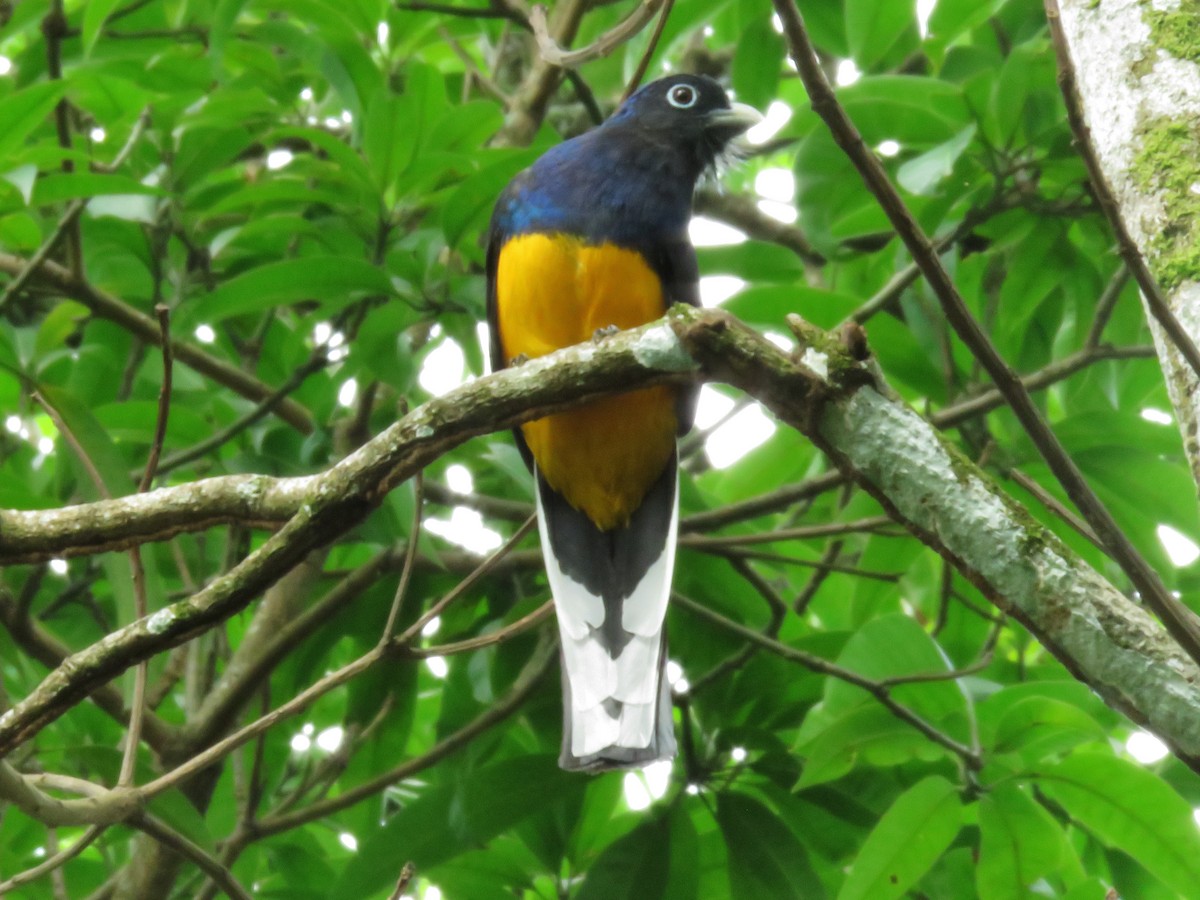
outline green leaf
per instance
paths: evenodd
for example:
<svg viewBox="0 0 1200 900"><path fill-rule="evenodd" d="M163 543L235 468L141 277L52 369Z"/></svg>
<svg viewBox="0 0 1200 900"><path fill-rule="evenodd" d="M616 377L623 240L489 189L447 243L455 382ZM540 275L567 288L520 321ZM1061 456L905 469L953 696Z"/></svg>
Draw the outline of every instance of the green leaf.
<svg viewBox="0 0 1200 900"><path fill-rule="evenodd" d="M1001 784L979 800L980 847L976 875L976 886L980 900L1020 900L1028 896L1034 882L1056 870L1065 854L1070 852L1062 827L1045 809L1014 784Z"/></svg>
<svg viewBox="0 0 1200 900"><path fill-rule="evenodd" d="M213 846L213 841L203 817L193 804L180 792L165 792L150 799L147 812L159 817L174 829L202 847L211 850Z"/></svg>
<svg viewBox="0 0 1200 900"><path fill-rule="evenodd" d="M212 323L250 312L260 312L281 304L303 300L316 300L328 311L344 307L363 294L390 295L391 286L386 274L377 267L360 259L325 256L285 260L260 266L230 280L196 303L191 312L192 320Z"/></svg>
<svg viewBox="0 0 1200 900"><path fill-rule="evenodd" d="M9 161L16 155L16 151L49 114L63 94L65 86L63 81L39 82L0 99L0 121L5 124L0 130L0 159Z"/></svg>
<svg viewBox="0 0 1200 900"><path fill-rule="evenodd" d="M862 304L864 298L857 295L792 284L759 284L751 285L721 305L724 310L755 327L781 329L786 328L786 315L794 313L801 314L806 320L825 328L837 325Z"/></svg>
<svg viewBox="0 0 1200 900"><path fill-rule="evenodd" d="M91 0L85 5L82 26L82 33L84 52L85 56L90 55L102 28L110 15L120 4L122 0Z"/></svg>
<svg viewBox="0 0 1200 900"><path fill-rule="evenodd" d="M536 154L529 151L489 151L485 159L491 161L480 170L468 176L452 190L442 209L441 222L448 246L457 246L470 232L483 227L499 194L512 178L536 158Z"/></svg>
<svg viewBox="0 0 1200 900"><path fill-rule="evenodd" d="M822 898L825 892L810 866L807 851L790 829L781 823L778 816L758 800L741 793L727 791L718 794L716 818L727 847L730 895L735 900L772 900L783 897Z"/></svg>
<svg viewBox="0 0 1200 900"><path fill-rule="evenodd" d="M1009 0L938 0L927 22L928 31L927 39L943 47L947 46L962 33L984 23L1000 9Z"/></svg>
<svg viewBox="0 0 1200 900"><path fill-rule="evenodd" d="M845 0L845 28L850 46L851 55L862 71L872 71L886 59L915 46L917 37L915 7L906 3L898 3L893 0Z"/></svg>
<svg viewBox="0 0 1200 900"><path fill-rule="evenodd" d="M378 189L383 191L393 186L397 175L411 160L420 135L418 131L407 126L402 113L402 98L385 90L380 90L374 95L367 109L364 127L363 149Z"/></svg>
<svg viewBox="0 0 1200 900"><path fill-rule="evenodd" d="M947 661L935 642L917 623L907 616L896 613L872 619L851 637L838 659L838 664L874 679L949 671ZM952 681L897 685L892 692L894 697L933 723L942 726L950 724L959 737L965 738L967 704L961 687ZM826 689L824 708L832 713L852 709L867 703L874 703L862 689L831 678Z"/></svg>
<svg viewBox="0 0 1200 900"><path fill-rule="evenodd" d="M334 136L317 128L303 127L281 127L272 132L273 141L282 142L290 139L310 143L322 154L326 155L337 168L338 173L346 178L348 184L360 191L358 199L363 200L368 196L374 196L374 188L372 172L362 157L345 143Z"/></svg>
<svg viewBox="0 0 1200 900"><path fill-rule="evenodd" d="M1054 83L1055 64L1040 45L1024 44L1017 48L1006 58L998 78L993 82L991 98L985 119L985 131L993 142L1008 146L1023 132L1026 138L1035 137L1031 124L1036 127L1034 119L1040 97L1049 93ZM1060 100L1054 90L1055 99Z"/></svg>
<svg viewBox="0 0 1200 900"><path fill-rule="evenodd" d="M155 431L158 409L157 401L145 400L101 405L93 409L96 419L114 440L151 443ZM193 409L181 404L173 404L167 420L166 445L180 447L198 443L211 435L211 423Z"/></svg>
<svg viewBox="0 0 1200 900"><path fill-rule="evenodd" d="M762 16L749 25L743 33L735 52L731 74L732 84L739 101L757 107L764 107L775 95L782 70L781 61L786 53L782 37L773 27L769 16Z"/></svg>
<svg viewBox="0 0 1200 900"><path fill-rule="evenodd" d="M511 758L463 774L449 783L425 790L396 814L370 838L360 843L359 852L350 860L330 895L342 897L366 897L393 880L405 860L413 861L419 872L427 872L454 859L459 854L495 837L533 813L551 806L567 795L584 789L588 781L559 770L552 755L540 755Z"/></svg>
<svg viewBox="0 0 1200 900"><path fill-rule="evenodd" d="M5 181L17 188L26 204L29 204L33 194L38 174L38 167L33 164L26 164L13 169L0 176Z"/></svg>
<svg viewBox="0 0 1200 900"><path fill-rule="evenodd" d="M31 202L35 206L47 205L73 199L105 195L164 195L162 190L122 175L75 172L69 174L59 173L48 174L37 181Z"/></svg>
<svg viewBox="0 0 1200 900"><path fill-rule="evenodd" d="M969 125L972 120L961 91L956 85L936 79L905 75L868 76L839 91L839 97L866 140L873 145L886 139L894 139L904 147L931 147L951 139Z"/></svg>
<svg viewBox="0 0 1200 900"><path fill-rule="evenodd" d="M1100 752L1080 752L1050 768L1042 770L1037 777L1038 787L1063 807L1070 816L1108 845L1120 849L1170 888L1184 896L1190 896L1200 882L1200 837L1190 804L1157 776L1132 762Z"/></svg>
<svg viewBox="0 0 1200 900"><path fill-rule="evenodd" d="M635 897L656 900L665 896L672 877L672 855L676 848L673 838L677 832L682 841L691 841L688 848L677 848L691 856L693 880L695 871L696 841L695 831L686 813L675 815L664 813L641 824L608 846L588 869L584 882L574 900L606 900L613 897ZM681 867L678 871L682 876L687 870Z"/></svg>
<svg viewBox="0 0 1200 900"><path fill-rule="evenodd" d="M133 486L126 463L112 440L86 403L82 402L75 394L51 385L41 385L39 389L62 418L65 424L99 474L101 480L111 496L121 496L131 493ZM98 490L80 463L77 463L83 494L98 499ZM69 446L64 435L60 436L59 451L74 460L76 454Z"/></svg>
<svg viewBox="0 0 1200 900"><path fill-rule="evenodd" d="M976 127L973 123L951 139L902 164L897 172L897 181L909 192L920 195L927 195L933 193L938 184L952 173L955 163L970 144L976 132Z"/></svg>
<svg viewBox="0 0 1200 900"><path fill-rule="evenodd" d="M1026 697L1012 705L998 721L991 749L996 753L1016 753L1030 765L1050 755L1063 752L1081 743L1105 739L1105 731L1092 717L1072 704L1047 697Z"/></svg>
<svg viewBox="0 0 1200 900"><path fill-rule="evenodd" d="M725 246L699 248L697 252L701 271L706 275L732 274L750 281L791 281L804 278L804 263L792 252L780 246L756 240L749 240L741 243Z"/></svg>
<svg viewBox="0 0 1200 900"><path fill-rule="evenodd" d="M854 768L860 762L877 767L896 766L918 757L924 759L936 758L944 752L919 732L884 708L874 704L849 710L799 748L807 757L797 789L811 786L838 779Z"/></svg>
<svg viewBox="0 0 1200 900"><path fill-rule="evenodd" d="M933 864L949 846L962 827L963 817L957 787L940 776L929 776L900 795L881 819L868 837L854 862L838 896L838 900L882 900L901 897Z"/></svg>

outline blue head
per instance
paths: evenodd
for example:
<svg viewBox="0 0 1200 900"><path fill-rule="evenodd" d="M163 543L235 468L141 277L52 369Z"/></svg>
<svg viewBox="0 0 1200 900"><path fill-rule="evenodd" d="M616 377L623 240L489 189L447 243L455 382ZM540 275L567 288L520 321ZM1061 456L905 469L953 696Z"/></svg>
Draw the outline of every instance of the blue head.
<svg viewBox="0 0 1200 900"><path fill-rule="evenodd" d="M499 200L493 219L493 235L538 231L564 231L596 241L611 240L627 245L637 245L665 234L677 234L686 228L694 185L705 169L711 167L730 141L762 118L753 108L731 103L725 91L713 80L703 76L677 75L655 81L636 91L604 125L550 149L535 164L514 179Z"/></svg>
<svg viewBox="0 0 1200 900"><path fill-rule="evenodd" d="M716 81L705 76L689 75L674 75L651 82L634 93L604 125L603 130L639 133L644 139L691 162L696 177L715 162L733 139L761 120L761 114L745 104L731 104L727 94Z"/></svg>

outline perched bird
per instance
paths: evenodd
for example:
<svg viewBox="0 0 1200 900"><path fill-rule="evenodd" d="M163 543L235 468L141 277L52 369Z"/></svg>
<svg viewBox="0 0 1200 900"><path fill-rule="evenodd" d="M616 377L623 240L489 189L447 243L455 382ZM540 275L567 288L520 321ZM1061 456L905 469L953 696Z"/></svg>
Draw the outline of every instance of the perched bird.
<svg viewBox="0 0 1200 900"><path fill-rule="evenodd" d="M493 212L487 256L488 300L492 363L496 369L659 318L673 302L698 305L698 267L688 233L694 185L725 151L730 141L762 118L752 107L731 103L724 90L710 78L679 74L650 83L633 94L604 125L552 148L506 186ZM665 614L671 584L678 516L676 437L691 428L696 390L658 386L596 401L528 423L516 430L517 445L534 473L541 544L560 629L564 701L564 730L560 764L564 769L593 771L641 765L673 756L676 748L666 667Z"/></svg>

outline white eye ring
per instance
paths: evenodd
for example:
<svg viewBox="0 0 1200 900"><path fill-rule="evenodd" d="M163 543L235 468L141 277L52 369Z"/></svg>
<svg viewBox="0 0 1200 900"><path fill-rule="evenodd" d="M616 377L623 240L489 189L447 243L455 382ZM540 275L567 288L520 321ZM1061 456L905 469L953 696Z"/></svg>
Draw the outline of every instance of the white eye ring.
<svg viewBox="0 0 1200 900"><path fill-rule="evenodd" d="M668 103L674 107L680 109L687 109L693 107L697 102L699 98L699 92L692 86L685 84L678 84L669 89L666 96Z"/></svg>

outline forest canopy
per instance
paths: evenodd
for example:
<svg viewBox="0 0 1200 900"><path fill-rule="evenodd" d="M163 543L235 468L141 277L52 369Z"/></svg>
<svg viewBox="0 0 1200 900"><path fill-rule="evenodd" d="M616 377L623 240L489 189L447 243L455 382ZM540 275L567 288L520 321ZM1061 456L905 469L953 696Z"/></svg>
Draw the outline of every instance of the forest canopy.
<svg viewBox="0 0 1200 900"><path fill-rule="evenodd" d="M0 3L0 891L14 898L599 898L1179 898L1200 885L1200 655L1195 362L1195 121L1088 100L1096 68L1084 35L1120 3L1019 0L622 0L556 0L544 16L521 0L28 0ZM488 375L484 274L487 219L504 184L549 148L604 121L636 82L675 72L707 74L766 115L739 159L700 186L694 223L704 307L533 366ZM561 702L552 607L534 529L532 483L508 429L523 420L633 386L703 380L697 428L683 438L679 551L668 627L678 759L640 771L587 776L557 769ZM1173 13L1129 3L1127 81L1197 70L1189 2ZM1137 192L1166 199L1159 213L1129 212ZM1134 147L1108 152L1106 117Z"/></svg>

